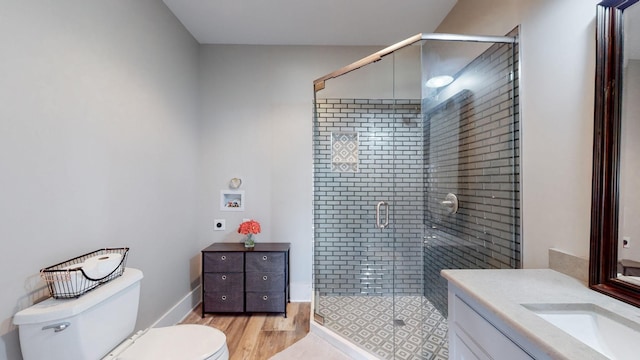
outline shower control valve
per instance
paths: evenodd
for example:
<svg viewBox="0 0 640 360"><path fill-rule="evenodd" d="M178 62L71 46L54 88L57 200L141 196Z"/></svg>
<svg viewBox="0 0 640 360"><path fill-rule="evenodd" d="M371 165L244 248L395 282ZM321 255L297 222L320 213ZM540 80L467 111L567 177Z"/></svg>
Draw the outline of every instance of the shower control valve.
<svg viewBox="0 0 640 360"><path fill-rule="evenodd" d="M457 213L458 209L458 200L456 195L452 193L450 193L446 195L445 200L440 203L447 208L448 208L448 210L449 214L453 214Z"/></svg>

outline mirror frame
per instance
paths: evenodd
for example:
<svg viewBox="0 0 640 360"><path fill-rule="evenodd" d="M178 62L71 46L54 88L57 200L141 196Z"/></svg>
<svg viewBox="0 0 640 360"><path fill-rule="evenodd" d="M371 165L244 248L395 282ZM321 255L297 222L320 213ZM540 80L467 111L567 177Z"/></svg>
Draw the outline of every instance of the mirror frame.
<svg viewBox="0 0 640 360"><path fill-rule="evenodd" d="M617 279L618 248L620 149L623 54L623 11L640 0L605 0L597 5L596 20L596 55L593 172L590 248L589 287L594 290L636 306L640 307L640 287Z"/></svg>

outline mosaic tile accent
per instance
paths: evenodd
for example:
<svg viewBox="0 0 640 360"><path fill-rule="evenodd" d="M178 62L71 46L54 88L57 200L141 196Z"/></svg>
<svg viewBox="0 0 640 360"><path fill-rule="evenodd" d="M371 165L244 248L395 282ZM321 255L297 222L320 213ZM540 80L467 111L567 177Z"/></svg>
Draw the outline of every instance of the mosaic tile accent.
<svg viewBox="0 0 640 360"><path fill-rule="evenodd" d="M334 132L331 134L332 150L332 172L358 172L358 145L359 141L358 137L358 133L342 132Z"/></svg>
<svg viewBox="0 0 640 360"><path fill-rule="evenodd" d="M402 296L393 298L389 296L321 296L319 300L318 309L324 317L324 326L345 337L354 344L383 359L422 360L448 360L447 320L425 297L417 296ZM394 325L399 320L405 322L404 326Z"/></svg>

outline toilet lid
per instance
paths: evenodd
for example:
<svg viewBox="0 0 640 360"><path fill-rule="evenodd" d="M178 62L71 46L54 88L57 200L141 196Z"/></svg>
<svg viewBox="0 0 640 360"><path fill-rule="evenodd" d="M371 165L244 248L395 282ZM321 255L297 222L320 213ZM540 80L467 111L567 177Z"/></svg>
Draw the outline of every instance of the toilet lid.
<svg viewBox="0 0 640 360"><path fill-rule="evenodd" d="M158 360L173 360L177 359L192 360L203 360L213 355L224 347L226 343L226 336L220 330L204 325L185 324L158 328L152 328L139 338L118 357L119 360L145 360L149 359Z"/></svg>

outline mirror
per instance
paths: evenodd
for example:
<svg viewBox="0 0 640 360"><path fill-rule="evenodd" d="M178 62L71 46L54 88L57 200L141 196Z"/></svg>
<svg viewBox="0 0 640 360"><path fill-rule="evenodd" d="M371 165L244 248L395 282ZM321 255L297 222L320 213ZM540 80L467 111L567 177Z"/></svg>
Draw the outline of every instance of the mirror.
<svg viewBox="0 0 640 360"><path fill-rule="evenodd" d="M590 266L589 284L592 289L640 307L640 215L640 189L637 185L640 172L640 159L636 156L640 151L640 105L637 100L640 96L640 5L637 0L606 0L597 5L596 69L592 211Z"/></svg>
<svg viewBox="0 0 640 360"><path fill-rule="evenodd" d="M640 285L640 246L634 246L636 241L640 241L640 213L640 189L637 185L640 174L640 160L636 154L640 154L640 97L640 4L628 8L624 11L623 36L622 72L620 158L619 230L618 239L618 274L623 274L618 278Z"/></svg>

